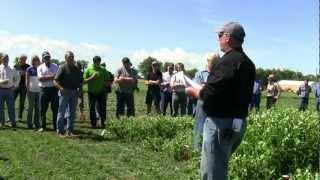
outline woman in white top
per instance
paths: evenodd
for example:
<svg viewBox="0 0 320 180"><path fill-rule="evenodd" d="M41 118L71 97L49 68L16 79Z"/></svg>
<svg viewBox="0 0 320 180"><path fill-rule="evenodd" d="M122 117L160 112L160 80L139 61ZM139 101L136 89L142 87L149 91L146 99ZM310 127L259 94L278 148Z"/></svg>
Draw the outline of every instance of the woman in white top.
<svg viewBox="0 0 320 180"><path fill-rule="evenodd" d="M27 119L27 125L29 129L32 129L34 124L36 129L40 129L40 110L39 112L40 106L40 91L39 80L37 74L37 68L40 64L40 59L37 55L33 56L31 60L32 66L26 69L26 82L28 101L29 103ZM32 116L34 117L32 122Z"/></svg>
<svg viewBox="0 0 320 180"><path fill-rule="evenodd" d="M172 94L173 112L173 116L177 116L179 113L179 107L180 109L180 115L183 116L186 114L186 108L187 98L185 90L184 68L184 65L181 63L177 63L176 66L176 68L177 72L172 76L171 80L170 85L172 89Z"/></svg>

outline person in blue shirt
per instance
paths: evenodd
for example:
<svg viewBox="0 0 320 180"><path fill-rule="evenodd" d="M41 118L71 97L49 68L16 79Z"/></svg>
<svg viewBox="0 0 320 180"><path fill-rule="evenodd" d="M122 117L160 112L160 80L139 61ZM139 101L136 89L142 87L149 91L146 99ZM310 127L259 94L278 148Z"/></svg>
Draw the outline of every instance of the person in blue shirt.
<svg viewBox="0 0 320 180"><path fill-rule="evenodd" d="M300 98L299 105L299 111L305 111L307 109L309 100L309 95L311 92L311 88L308 83L310 82L307 80L305 80L303 85L300 86L297 92L297 94Z"/></svg>
<svg viewBox="0 0 320 180"><path fill-rule="evenodd" d="M262 86L261 85L261 80L257 79L254 82L253 92L252 99L249 105L249 108L250 112L254 108L257 110L255 111L259 111L260 107L261 97Z"/></svg>
<svg viewBox="0 0 320 180"><path fill-rule="evenodd" d="M203 109L202 110L203 102L200 98L199 100L198 98L197 103L195 110L195 119L194 134L194 138L193 143L194 149L201 151L202 144L201 143L201 139L203 132L203 127L205 120L207 116ZM220 57L219 58L219 54L210 54L207 59L207 69L200 71L197 72L194 79L195 82L200 85L204 85L207 81L207 79L215 64L216 64Z"/></svg>
<svg viewBox="0 0 320 180"><path fill-rule="evenodd" d="M315 92L316 102L316 108L317 112L320 112L320 83L318 83L315 88Z"/></svg>

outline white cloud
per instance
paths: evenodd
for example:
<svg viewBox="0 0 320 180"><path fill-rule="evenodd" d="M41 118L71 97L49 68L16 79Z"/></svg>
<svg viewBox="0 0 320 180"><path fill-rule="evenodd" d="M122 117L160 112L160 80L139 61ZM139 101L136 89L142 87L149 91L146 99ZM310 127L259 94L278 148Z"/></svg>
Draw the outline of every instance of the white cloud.
<svg viewBox="0 0 320 180"><path fill-rule="evenodd" d="M171 50L167 48L163 48L149 52L143 49L137 51L133 53L132 58L133 64L137 64L137 65L141 62L146 58L150 56L155 58L162 62L171 62L176 63L181 62L185 64L186 68L194 68L201 69L205 67L206 59L208 53L200 54L192 52L188 52L181 48L176 48Z"/></svg>
<svg viewBox="0 0 320 180"><path fill-rule="evenodd" d="M65 52L70 50L74 52L76 59L80 59L91 60L94 55L99 55L103 57L107 56L111 52L111 48L106 45L100 45L87 43L81 42L83 43L72 43L67 41L61 40L52 39L45 37L36 36L25 34L12 34L8 32L0 30L0 51L9 54L12 63L14 57L18 56L23 53L29 56L31 56L35 54L40 56L44 50L48 50L51 54L52 58L60 59L60 61L64 60L64 56Z"/></svg>

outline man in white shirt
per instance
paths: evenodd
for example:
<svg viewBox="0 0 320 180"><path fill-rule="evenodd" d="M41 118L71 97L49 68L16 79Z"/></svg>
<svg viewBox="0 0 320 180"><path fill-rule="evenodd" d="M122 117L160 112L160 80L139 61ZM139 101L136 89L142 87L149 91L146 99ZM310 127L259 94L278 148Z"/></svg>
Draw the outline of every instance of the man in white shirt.
<svg viewBox="0 0 320 180"><path fill-rule="evenodd" d="M14 104L13 88L18 86L18 85L20 81L20 77L16 71L12 69L8 66L9 58L8 54L4 54L1 59L0 72L0 127L4 126L5 121L4 120L4 102L6 102L8 109L9 119L11 123L11 127L16 127L15 111Z"/></svg>
<svg viewBox="0 0 320 180"><path fill-rule="evenodd" d="M58 65L51 63L51 56L49 52L45 50L42 54L42 59L43 63L37 68L37 72L40 83L39 84L41 89L40 98L41 106L40 110L41 118L41 124L42 128L39 130L40 132L46 129L46 113L48 108L49 102L51 103L52 117L53 128L56 132L56 125L59 102L58 92L57 88L53 85L53 80L58 70Z"/></svg>

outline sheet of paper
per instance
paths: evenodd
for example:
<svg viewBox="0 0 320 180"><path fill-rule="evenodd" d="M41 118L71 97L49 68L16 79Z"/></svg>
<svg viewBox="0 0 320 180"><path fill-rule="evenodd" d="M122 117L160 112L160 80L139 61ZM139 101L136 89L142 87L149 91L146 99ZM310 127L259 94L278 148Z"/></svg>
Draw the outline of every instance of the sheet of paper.
<svg viewBox="0 0 320 180"><path fill-rule="evenodd" d="M200 89L203 87L192 80L188 77L184 75L185 86L187 87L191 87L196 89Z"/></svg>

